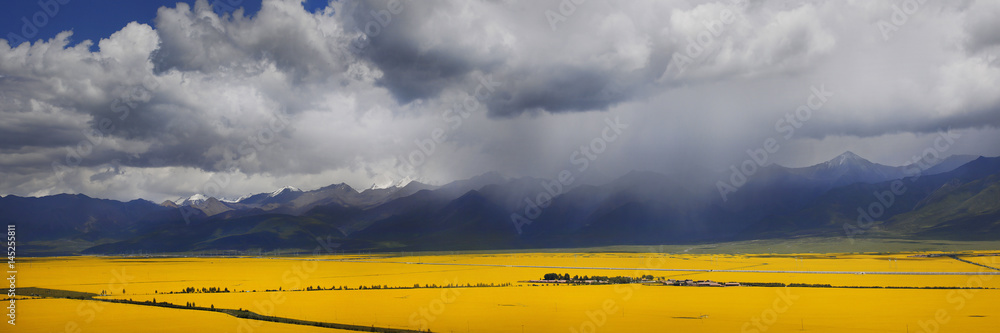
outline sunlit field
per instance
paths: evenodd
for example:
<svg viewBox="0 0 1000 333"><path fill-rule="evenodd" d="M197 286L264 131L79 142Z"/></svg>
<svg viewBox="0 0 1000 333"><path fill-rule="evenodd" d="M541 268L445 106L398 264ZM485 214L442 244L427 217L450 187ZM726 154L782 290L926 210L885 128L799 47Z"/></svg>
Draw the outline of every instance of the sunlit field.
<svg viewBox="0 0 1000 333"><path fill-rule="evenodd" d="M21 286L94 293L97 300L114 299L250 311L258 314L309 321L440 332L595 332L682 331L732 331L755 332L797 331L834 332L857 330L867 332L973 331L990 332L1000 325L1000 277L993 275L885 275L878 272L999 272L945 256L925 257L926 253L875 254L844 254L718 255L674 253L589 253L413 254L409 252L363 255L292 256L255 258L144 258L83 257L27 258L21 264ZM333 329L241 319L224 313L86 300L36 299L21 294L18 331L35 332L134 330L172 332L210 331L233 332L338 331ZM547 273L639 277L645 275L666 279L712 280L719 282L828 284L833 287L876 287L870 288L760 287L679 287L654 284L582 285L531 283ZM964 252L959 258L989 266L1000 267L1000 256L973 256L989 252ZM785 271L789 272L736 272L732 270ZM217 288L218 293L201 292L202 288ZM915 289L926 287L946 287L951 289ZM190 286L195 293L181 293Z"/></svg>
<svg viewBox="0 0 1000 333"><path fill-rule="evenodd" d="M101 302L60 299L19 300L18 306L21 316L13 332L203 332L227 332L236 331L238 322L236 318L220 313L172 309ZM263 322L254 322L256 329L261 332L351 332L346 331L305 326Z"/></svg>

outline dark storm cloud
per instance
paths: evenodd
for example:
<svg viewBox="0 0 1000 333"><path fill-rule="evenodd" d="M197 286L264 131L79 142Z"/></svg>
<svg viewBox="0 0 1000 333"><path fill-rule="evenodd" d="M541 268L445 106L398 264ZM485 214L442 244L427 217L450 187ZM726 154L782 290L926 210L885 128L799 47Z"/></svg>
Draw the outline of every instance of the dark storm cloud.
<svg viewBox="0 0 1000 333"><path fill-rule="evenodd" d="M448 51L420 52L415 45L409 45L408 43L383 45L379 42L372 42L370 47L363 51L382 71L384 75L381 79L377 80L378 84L389 89L399 103L405 104L417 99L435 98L445 89L453 86L479 67L468 60Z"/></svg>
<svg viewBox="0 0 1000 333"><path fill-rule="evenodd" d="M599 71L589 68L577 68L569 66L559 66L560 67L541 69L536 72L511 74L498 80L511 83L507 89L502 89L487 103L493 115L512 116L528 111L569 112L574 111L606 110L610 106L629 99L639 88L632 79L620 77L616 73Z"/></svg>
<svg viewBox="0 0 1000 333"><path fill-rule="evenodd" d="M69 31L53 39L14 47L0 46L0 193L33 194L80 192L115 198L149 197L158 199L196 193L220 174L231 179L220 191L230 197L290 185L308 189L344 181L359 187L408 179L443 182L491 171L545 177L567 165L569 154L599 135L606 118L619 117L632 126L595 166L610 177L632 169L675 170L727 164L762 138L779 135L774 124L807 102L815 86L835 93L797 126L792 145L824 152L802 156L836 156L848 138L880 145L887 154L908 135L918 137L944 129L972 131L967 137L991 137L1000 123L1000 45L996 27L1000 6L985 0L957 4L929 2L885 39L877 24L894 19L892 3L821 1L588 1L567 12L563 1L344 1L311 13L296 0L270 0L252 17L238 11L219 17L207 1L160 8L152 26L133 23L94 44L69 45ZM410 175L398 172L414 152L426 155ZM984 140L968 147L970 154L1000 150L995 143Z"/></svg>
<svg viewBox="0 0 1000 333"><path fill-rule="evenodd" d="M965 41L965 45L966 49L973 53L992 49L995 53L1000 45L1000 12L1000 4L993 2L978 2L968 10L969 17L965 23L965 29L968 35Z"/></svg>
<svg viewBox="0 0 1000 333"><path fill-rule="evenodd" d="M607 33L580 23L599 12L593 8L580 10L578 22L567 23L561 31L551 31L543 13L550 8L557 8L560 2L504 3L459 3L440 1L403 1L399 7L390 8L386 1L364 1L346 9L351 19L346 25L361 36L351 44L358 55L376 66L384 74L377 82L388 89L399 103L405 104L418 99L436 98L446 89L474 85L483 75L489 75L501 82L508 82L484 100L492 116L515 116L524 112L543 111L555 112L604 110L629 98L659 76L665 66L664 60L655 64L641 63L639 70L613 66L624 57L621 49ZM577 47L598 52L585 55L567 53L569 43L580 43ZM566 57L575 58L571 64L559 61ZM610 22L610 24L633 24L629 22Z"/></svg>
<svg viewBox="0 0 1000 333"><path fill-rule="evenodd" d="M61 124L53 123L52 119L37 119L34 114L27 113L5 117L6 122L0 123L0 151L28 147L55 147L71 145L84 138L82 134L84 129L80 127L78 123Z"/></svg>
<svg viewBox="0 0 1000 333"><path fill-rule="evenodd" d="M415 100L437 97L444 89L461 84L474 72L491 72L501 66L511 50L499 45L489 45L489 52L481 52L474 43L469 43L466 36L484 35L483 25L457 23L451 26L442 26L438 20L454 20L454 17L442 17L441 13L449 13L459 9L460 4L441 1L395 1L391 7L387 1L357 1L344 8L345 28L359 35L351 42L351 49L361 58L373 63L384 75L375 82L388 89L399 103L405 104Z"/></svg>

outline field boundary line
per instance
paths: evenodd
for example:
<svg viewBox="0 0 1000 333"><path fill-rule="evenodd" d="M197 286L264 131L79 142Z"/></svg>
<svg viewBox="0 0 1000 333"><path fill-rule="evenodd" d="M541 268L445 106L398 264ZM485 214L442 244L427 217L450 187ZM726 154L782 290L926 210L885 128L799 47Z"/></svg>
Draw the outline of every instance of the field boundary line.
<svg viewBox="0 0 1000 333"><path fill-rule="evenodd" d="M963 262L991 269L995 270L1000 271L1000 268L998 268L986 265L959 258L957 255L951 255L947 256L953 259Z"/></svg>
<svg viewBox="0 0 1000 333"><path fill-rule="evenodd" d="M187 306L163 302L137 301L122 299L113 299L95 298L99 294L33 287L28 289L36 294L39 299L63 299L85 301L95 301L111 303L135 305L198 311L215 312L223 313L234 317L246 319L296 325L356 331L392 333L417 333L422 331L399 328L390 328L371 325L367 326L326 322L313 321L282 317L263 315L248 310L238 309L240 310L210 307Z"/></svg>

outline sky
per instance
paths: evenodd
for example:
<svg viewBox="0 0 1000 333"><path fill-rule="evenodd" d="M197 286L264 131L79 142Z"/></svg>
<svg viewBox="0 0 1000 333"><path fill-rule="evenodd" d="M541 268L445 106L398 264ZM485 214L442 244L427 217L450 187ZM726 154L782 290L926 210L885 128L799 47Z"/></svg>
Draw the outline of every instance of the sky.
<svg viewBox="0 0 1000 333"><path fill-rule="evenodd" d="M227 199L292 186L307 190L343 182L358 189L417 181L440 184L493 171L512 177L556 178L561 170L582 168L595 179L616 177L636 169L683 176L692 170L724 171L766 151L762 163L797 167L817 164L849 150L878 164L905 165L932 148L940 154L1000 156L1000 1L684 1L662 0L610 1L300 1L290 0L106 1L53 0L16 2L0 16L0 195L41 196L68 192L120 200L143 198L157 202L199 193Z"/></svg>

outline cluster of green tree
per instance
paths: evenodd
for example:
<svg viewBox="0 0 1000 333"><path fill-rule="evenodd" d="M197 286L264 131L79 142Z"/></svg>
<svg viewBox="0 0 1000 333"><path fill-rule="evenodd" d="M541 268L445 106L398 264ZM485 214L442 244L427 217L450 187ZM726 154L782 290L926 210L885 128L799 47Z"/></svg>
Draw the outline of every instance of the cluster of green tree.
<svg viewBox="0 0 1000 333"><path fill-rule="evenodd" d="M832 288L833 286L829 284L817 284L797 283L792 283L787 285L790 287L803 287L822 288Z"/></svg>
<svg viewBox="0 0 1000 333"><path fill-rule="evenodd" d="M464 287L468 288L477 287L508 287L514 285L511 283L468 283L464 284L448 284L444 285L430 284L414 284L411 286L400 286L374 285L366 286L362 285L355 288L344 286L333 286L326 288L319 286L308 286L303 289L299 289L294 291L317 291L340 290L361 290L384 289L404 289L427 288L453 288ZM224 293L231 291L227 288L221 289L213 287L211 288L203 288L199 290L192 287L188 287L181 291L168 293L166 294L185 293ZM265 289L264 292L275 292L284 291L281 286L277 289ZM231 292L248 292L247 290L240 291L234 290ZM255 288L249 292L259 292Z"/></svg>
<svg viewBox="0 0 1000 333"><path fill-rule="evenodd" d="M193 287L188 287L180 291L175 293L226 293L230 292L227 288L223 288L213 287L197 289ZM171 295L176 292L170 292Z"/></svg>
<svg viewBox="0 0 1000 333"><path fill-rule="evenodd" d="M195 308L197 307L195 303L193 302L187 302L186 305L186 307L191 308ZM214 304L211 304L210 307L212 309L214 309ZM131 302L131 299L130 300Z"/></svg>
<svg viewBox="0 0 1000 333"><path fill-rule="evenodd" d="M604 276L586 276L588 275L581 276L577 275L572 277L568 274L548 273L543 275L543 280L565 280L570 283L582 283L589 280L605 283L616 284L623 284L634 283L645 280L653 280L657 278L651 275L644 275L638 278L625 276L616 276L612 277Z"/></svg>
<svg viewBox="0 0 1000 333"><path fill-rule="evenodd" d="M361 285L358 289L362 290L373 289L389 289L388 286L382 285L376 285L368 286L368 287Z"/></svg>
<svg viewBox="0 0 1000 333"><path fill-rule="evenodd" d="M475 287L508 287L513 285L510 283L502 283L498 284L494 283L477 283L475 284L467 283L465 284L448 284L444 285L430 284L425 284L421 286L420 284L414 284L412 287L408 286L391 286L383 285L361 286L355 290L385 289L405 289L428 288L460 288L464 287L468 288ZM345 286L343 290L353 290Z"/></svg>
<svg viewBox="0 0 1000 333"><path fill-rule="evenodd" d="M783 287L787 286L783 283L777 282L741 282L739 283L743 286L762 287Z"/></svg>

